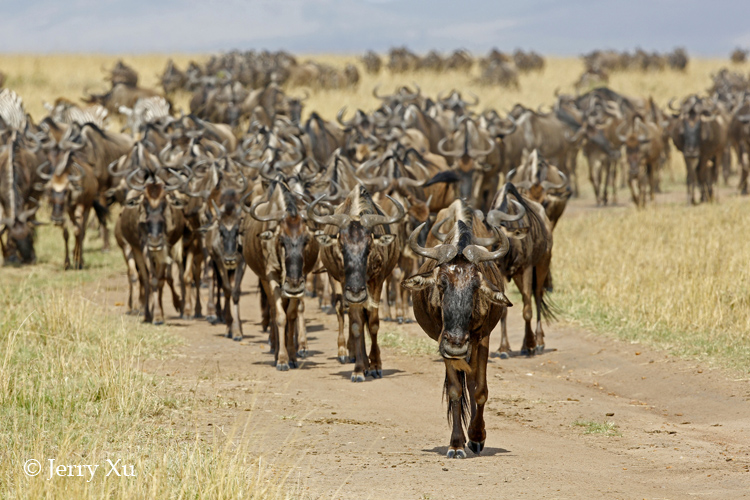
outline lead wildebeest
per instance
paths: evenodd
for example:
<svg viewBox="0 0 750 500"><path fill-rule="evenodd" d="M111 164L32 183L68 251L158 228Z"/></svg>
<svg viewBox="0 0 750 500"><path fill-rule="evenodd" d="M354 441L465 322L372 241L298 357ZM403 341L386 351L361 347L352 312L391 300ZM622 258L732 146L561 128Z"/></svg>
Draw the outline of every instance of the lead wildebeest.
<svg viewBox="0 0 750 500"><path fill-rule="evenodd" d="M342 363L351 358L355 360L355 368L351 378L352 382L364 382L366 374L378 378L382 377L382 364L377 339L379 324L378 310L383 283L398 262L401 247L396 226L407 213L401 204L389 197L397 212L394 216L384 215L383 210L375 204L365 186L355 186L342 204L337 207L332 215L319 215L314 210L323 197L315 200L308 208L308 218L326 228L315 236L321 247L321 260L330 276L343 286L342 298L349 306L349 340L345 343L343 333L343 303L339 301L337 311L339 318L338 358ZM372 339L369 360L366 354L364 337L365 325Z"/></svg>
<svg viewBox="0 0 750 500"><path fill-rule="evenodd" d="M491 332L511 304L504 293L504 278L494 261L504 255L510 247L509 240L502 232L495 230L494 237L477 237L478 231L487 232L483 224L460 199L437 215L441 223L451 222L453 226L440 245L430 248L421 247L416 240L424 224L414 230L409 238L410 249L427 259L420 268L418 274L404 281L403 286L412 290L415 318L427 335L438 342L438 348L445 364L445 394L448 400L448 418L452 425L450 445L447 454L447 458L466 458L464 427L470 414L468 429L469 447L476 455L482 451L486 437L483 412L488 395L486 374ZM500 247L493 251L484 248L497 243Z"/></svg>

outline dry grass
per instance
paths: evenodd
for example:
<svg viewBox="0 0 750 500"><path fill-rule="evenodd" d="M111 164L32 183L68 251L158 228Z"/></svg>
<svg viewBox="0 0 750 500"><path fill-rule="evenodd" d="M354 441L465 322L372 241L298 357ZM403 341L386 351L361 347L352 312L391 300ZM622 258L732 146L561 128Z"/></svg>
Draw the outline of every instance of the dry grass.
<svg viewBox="0 0 750 500"><path fill-rule="evenodd" d="M750 229L746 198L728 197L719 204L690 207L681 204L656 206L640 211L631 208L614 212L603 211L563 220L556 232L553 269L556 289L555 298L568 318L629 340L648 343L681 355L715 361L724 366L744 372L750 371L750 251L742 236Z"/></svg>
<svg viewBox="0 0 750 500"><path fill-rule="evenodd" d="M263 431L249 426L253 413L248 414L247 426L227 436L200 433L185 422L183 416L200 409L201 402L178 396L168 381L142 373L141 366L144 359L166 355L178 339L166 329L144 325L136 318L108 314L100 304L107 303L106 290L92 284L123 266L117 252L91 259L92 267L81 273L61 273L59 231L48 227L41 232L39 244L41 263L34 268L4 269L0 291L0 401L0 499L61 498L74 499L187 498L286 498L298 492L285 485L289 468L271 468L258 456L257 445ZM49 459L54 459L56 464L99 464L92 481L85 477L49 477ZM130 465L137 477L105 477L109 469L106 459L118 464L120 474L124 464ZM39 476L29 477L22 470L28 459L37 459L43 467ZM47 257L55 247L57 258Z"/></svg>

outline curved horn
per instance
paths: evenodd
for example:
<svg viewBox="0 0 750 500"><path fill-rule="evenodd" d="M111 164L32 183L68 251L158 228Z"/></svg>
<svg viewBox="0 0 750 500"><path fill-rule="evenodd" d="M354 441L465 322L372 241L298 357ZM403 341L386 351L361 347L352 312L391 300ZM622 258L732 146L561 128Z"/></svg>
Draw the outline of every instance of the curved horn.
<svg viewBox="0 0 750 500"><path fill-rule="evenodd" d="M49 163L48 161L43 162L45 163L40 164L37 168L37 175L41 178L45 180L49 180L52 178L52 174L48 174L43 171L46 166L50 164Z"/></svg>
<svg viewBox="0 0 750 500"><path fill-rule="evenodd" d="M444 137L444 138L440 140L437 146L439 152L444 156L451 156L455 157L457 156L461 156L462 152L460 151L448 151L444 149L444 145L445 143L448 139L448 137Z"/></svg>
<svg viewBox="0 0 750 500"><path fill-rule="evenodd" d="M510 202L514 204L517 208L519 213L515 215L511 215L499 210L492 210L487 214L486 221L493 226L499 226L503 222L516 222L522 219L526 214L526 209L522 204L515 200L511 199Z"/></svg>
<svg viewBox="0 0 750 500"><path fill-rule="evenodd" d="M127 174L128 172L127 170L123 169L123 171L114 171L113 167L119 163L120 159L118 158L110 163L107 168L108 173L113 177L119 177Z"/></svg>
<svg viewBox="0 0 750 500"><path fill-rule="evenodd" d="M346 226L351 220L351 216L344 214L335 214L322 216L315 213L314 207L325 197L325 195L321 195L312 202L308 207L307 211L308 219L313 221L321 225L333 225L339 227L340 229Z"/></svg>
<svg viewBox="0 0 750 500"><path fill-rule="evenodd" d="M469 245L464 248L462 255L468 260L474 264L478 264L482 262L495 260L505 255L508 251L510 247L509 238L502 232L493 227L493 230L499 238L501 242L500 248L493 252L488 251L484 246L474 245Z"/></svg>
<svg viewBox="0 0 750 500"><path fill-rule="evenodd" d="M473 148L469 149L470 156L474 158L476 157L489 155L494 149L495 145L494 141L487 138L486 139L489 145L489 148L485 150L478 150Z"/></svg>
<svg viewBox="0 0 750 500"><path fill-rule="evenodd" d="M679 112L680 110L680 108L675 108L674 106L674 102L677 98L674 97L670 99L668 103L668 106L670 110Z"/></svg>
<svg viewBox="0 0 750 500"><path fill-rule="evenodd" d="M139 186L133 185L132 181L135 175L139 173L141 169L137 169L132 172L126 177L126 182L129 188L136 191L142 191L146 188L145 187L144 185Z"/></svg>
<svg viewBox="0 0 750 500"><path fill-rule="evenodd" d="M377 84L373 89L372 94L375 98L386 101L391 99L391 96L381 96L377 94L377 90L380 88L380 84Z"/></svg>
<svg viewBox="0 0 750 500"><path fill-rule="evenodd" d="M78 175L68 174L68 180L71 182L77 183L81 181L81 180L85 174L85 171L81 165L74 161L73 166L79 170L79 174Z"/></svg>
<svg viewBox="0 0 750 500"><path fill-rule="evenodd" d="M564 173L558 170L558 174L562 179L561 183L555 184L546 180L541 182L541 186L546 190L553 190L560 189L564 188L567 184L567 178Z"/></svg>
<svg viewBox="0 0 750 500"><path fill-rule="evenodd" d="M438 241L443 242L447 239L448 233L440 233L439 230L442 225L449 219L445 218L438 221L436 221L430 231L430 232Z"/></svg>
<svg viewBox="0 0 750 500"><path fill-rule="evenodd" d="M414 253L423 257L437 261L439 266L440 265L453 259L458 254L457 249L454 245L448 244L443 244L437 247L427 248L420 246L417 240L418 237L427 222L425 222L418 226L410 235L408 239L409 246Z"/></svg>
<svg viewBox="0 0 750 500"><path fill-rule="evenodd" d="M397 213L392 216L385 216L377 214L365 214L360 217L360 221L363 227L370 229L378 225L387 225L396 223L402 220L406 213L406 212L402 204L388 195L385 196L393 203L396 208Z"/></svg>
<svg viewBox="0 0 750 500"><path fill-rule="evenodd" d="M257 220L263 222L270 222L279 221L284 218L286 212L284 210L280 210L266 215L257 215L257 208L262 204L270 203L270 200L259 200L251 206L249 212L252 217Z"/></svg>
<svg viewBox="0 0 750 500"><path fill-rule="evenodd" d="M498 129L497 131L497 135L506 136L511 134L515 132L517 128L517 124L515 120L512 116L508 115L506 119L511 122L511 123L510 127L503 129Z"/></svg>

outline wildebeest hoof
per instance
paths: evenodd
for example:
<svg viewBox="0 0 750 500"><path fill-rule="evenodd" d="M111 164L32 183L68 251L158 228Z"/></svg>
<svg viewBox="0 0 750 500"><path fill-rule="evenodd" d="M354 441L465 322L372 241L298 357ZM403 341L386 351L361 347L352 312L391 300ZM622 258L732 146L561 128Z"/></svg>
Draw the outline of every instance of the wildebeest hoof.
<svg viewBox="0 0 750 500"><path fill-rule="evenodd" d="M241 334L237 334L239 335L232 336L232 338L234 341L238 341L238 342L243 340L243 335Z"/></svg>
<svg viewBox="0 0 750 500"><path fill-rule="evenodd" d="M276 368L279 371L288 371L290 367L289 368L289 364L285 363L277 363Z"/></svg>
<svg viewBox="0 0 750 500"><path fill-rule="evenodd" d="M214 315L209 315L206 317L206 321L213 325L214 323L215 325L218 321L217 317Z"/></svg>
<svg viewBox="0 0 750 500"><path fill-rule="evenodd" d="M360 373L353 373L351 377L351 381L356 383L357 382L364 382L365 380L365 378L364 374Z"/></svg>
<svg viewBox="0 0 750 500"><path fill-rule="evenodd" d="M354 356L349 356L348 361L350 363L356 363L356 357Z"/></svg>
<svg viewBox="0 0 750 500"><path fill-rule="evenodd" d="M537 347L536 345L535 352L538 354L540 354L544 352L545 345L538 345Z"/></svg>
<svg viewBox="0 0 750 500"><path fill-rule="evenodd" d="M382 369L372 369L367 372L367 375L371 376L376 379L381 378L382 378Z"/></svg>
<svg viewBox="0 0 750 500"><path fill-rule="evenodd" d="M349 360L348 356L340 356L336 359L342 364L346 364Z"/></svg>
<svg viewBox="0 0 750 500"><path fill-rule="evenodd" d="M499 357L502 359L509 359L510 357L510 353L505 351L501 351L500 353L499 351Z"/></svg>
<svg viewBox="0 0 750 500"><path fill-rule="evenodd" d="M299 363L295 360L290 360L289 363L289 367L293 369L297 369L299 367Z"/></svg>
<svg viewBox="0 0 750 500"><path fill-rule="evenodd" d="M307 349L302 349L297 352L297 356L301 358L306 358L307 356Z"/></svg>
<svg viewBox="0 0 750 500"><path fill-rule="evenodd" d="M403 324L404 322L404 318L402 317L398 317L397 319L397 323L399 324Z"/></svg>
<svg viewBox="0 0 750 500"><path fill-rule="evenodd" d="M476 442L469 440L468 445L471 450L474 454L479 455L482 450L483 450L484 446L484 441L480 442Z"/></svg>
<svg viewBox="0 0 750 500"><path fill-rule="evenodd" d="M164 320L154 320L153 323L153 325L162 325L164 324Z"/></svg>
<svg viewBox="0 0 750 500"><path fill-rule="evenodd" d="M452 449L449 449L446 456L450 459L454 458L458 459L462 459L466 458L466 454L464 450L462 449L456 449L450 448Z"/></svg>
<svg viewBox="0 0 750 500"><path fill-rule="evenodd" d="M389 316L384 318L383 317L383 321L390 322L395 321Z"/></svg>
<svg viewBox="0 0 750 500"><path fill-rule="evenodd" d="M530 350L527 348L525 347L521 349L520 354L526 356L530 356L535 353L534 349Z"/></svg>

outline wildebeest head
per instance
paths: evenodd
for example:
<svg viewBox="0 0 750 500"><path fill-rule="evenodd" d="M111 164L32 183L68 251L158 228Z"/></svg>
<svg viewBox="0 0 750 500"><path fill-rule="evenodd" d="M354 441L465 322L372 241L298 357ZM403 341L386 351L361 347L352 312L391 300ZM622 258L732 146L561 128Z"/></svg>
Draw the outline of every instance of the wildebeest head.
<svg viewBox="0 0 750 500"><path fill-rule="evenodd" d="M479 185L484 174L487 169L480 163L479 158L483 159L494 150L495 142L486 137L479 135L476 125L469 119L463 119L463 133L455 136L461 141L462 147L449 151L444 148L448 137L442 139L438 144L438 149L444 156L457 158L453 168L460 178L459 185L459 195L461 199L469 201L474 198L475 185ZM486 141L486 149L478 149L473 147L471 142Z"/></svg>
<svg viewBox="0 0 750 500"><path fill-rule="evenodd" d="M254 203L249 212L254 219L263 222L275 223L273 228L260 233L259 237L264 240L274 240L274 245L282 270L283 283L282 288L282 294L288 298L299 298L303 296L305 289L305 277L304 272L306 255L311 250L316 253L317 242L313 239L305 218L305 214L300 213L297 207L294 194L279 185L278 189L283 189L282 197L283 207L279 210L265 214L258 214L257 210L259 206L268 202L268 200L261 200Z"/></svg>
<svg viewBox="0 0 750 500"><path fill-rule="evenodd" d="M315 238L322 247L337 245L343 259L345 280L344 284L344 297L349 303L358 304L364 303L368 299L367 285L372 245L386 246L392 244L396 236L387 232L388 225L401 221L407 212L398 201L388 197L396 208L396 214L392 216L383 215L373 202L365 188L356 188L353 192L356 196L350 195L343 206L348 208L348 213L335 213L331 215L319 215L315 213L315 206L322 200L322 196L316 199L308 208L308 218L321 225L337 226L338 231L335 237L317 232ZM379 226L385 226L386 229L376 230Z"/></svg>
<svg viewBox="0 0 750 500"><path fill-rule="evenodd" d="M218 204L211 199L215 212L215 221L211 226L215 227L222 260L226 269L231 270L236 269L242 257L242 237L244 216L243 211L245 200L252 194L251 190L241 198L235 189L227 189L221 193Z"/></svg>
<svg viewBox="0 0 750 500"><path fill-rule="evenodd" d="M81 183L85 172L82 166L75 161L70 161L70 151L67 151L62 154L62 159L51 174L45 172L46 163L40 165L37 170L38 176L46 181L45 190L52 209L51 220L55 225L63 225L65 214L69 208L72 198L78 194L83 190Z"/></svg>
<svg viewBox="0 0 750 500"><path fill-rule="evenodd" d="M512 183L523 193L527 194L530 199L544 205L548 192L553 191L561 197L569 198L572 193L566 177L558 168L550 164L539 154L536 148L524 160L523 164L517 169L511 170L507 176L507 181Z"/></svg>
<svg viewBox="0 0 750 500"><path fill-rule="evenodd" d="M508 238L501 232L495 231L495 238L475 238L465 221L458 219L443 244L432 248L424 248L418 244L417 239L424 224L413 231L409 238L409 244L414 253L435 261L435 266L427 273L419 274L405 280L401 286L411 290L429 290L430 301L439 305L442 316L442 329L439 340L439 352L446 359L464 358L468 353L471 341L470 333L485 316L491 304L510 306L510 302L504 294L502 288L502 281L498 283L499 287L488 281L483 273L487 270L483 263L492 261L505 255L509 248ZM483 247L497 244L501 244L497 250L490 251Z"/></svg>
<svg viewBox="0 0 750 500"><path fill-rule="evenodd" d="M7 231L8 235L8 246L5 248L6 252L3 257L6 264L9 263L32 264L36 263L36 256L34 248L34 232L33 227L42 223L32 219L38 208L38 205L30 209L25 210L12 219L7 219L0 221L0 225L4 226L0 234Z"/></svg>
<svg viewBox="0 0 750 500"><path fill-rule="evenodd" d="M645 156L645 149L651 141L648 128L640 118L636 116L632 121L625 134L621 133L622 129L628 125L625 121L618 129L618 139L625 145L626 157L629 167L631 173L637 173L640 165Z"/></svg>

